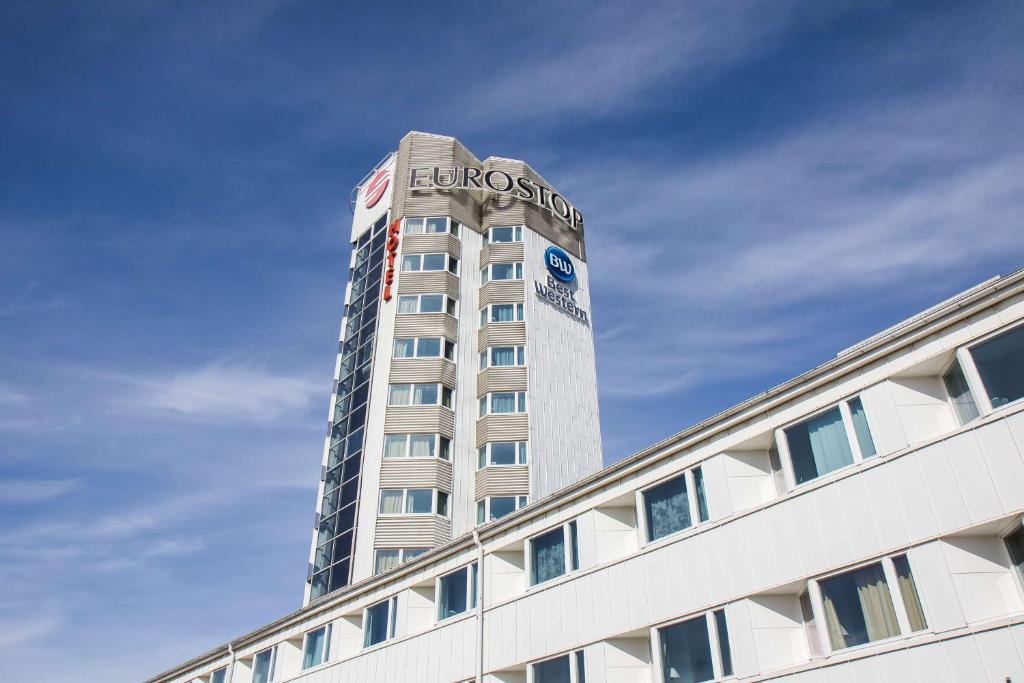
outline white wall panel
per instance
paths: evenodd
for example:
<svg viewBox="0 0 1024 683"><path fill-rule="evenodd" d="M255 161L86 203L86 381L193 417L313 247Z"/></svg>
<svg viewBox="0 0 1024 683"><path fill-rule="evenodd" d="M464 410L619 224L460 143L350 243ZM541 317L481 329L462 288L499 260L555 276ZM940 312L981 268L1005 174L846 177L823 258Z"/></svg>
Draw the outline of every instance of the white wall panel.
<svg viewBox="0 0 1024 683"><path fill-rule="evenodd" d="M974 524L998 517L1003 512L995 486L972 430L956 434L944 442L945 447L955 479L963 497L969 520Z"/></svg>
<svg viewBox="0 0 1024 683"><path fill-rule="evenodd" d="M950 464L943 443L934 443L922 449L914 456L918 463L939 527L944 530L958 529L969 525L969 518L955 474Z"/></svg>
<svg viewBox="0 0 1024 683"><path fill-rule="evenodd" d="M1024 463L1008 426L1008 421L1000 420L982 426L975 430L981 451L991 473L1001 502L1006 513L1024 509ZM1017 426L1021 418L1019 414L1009 420Z"/></svg>
<svg viewBox="0 0 1024 683"><path fill-rule="evenodd" d="M902 457L888 464L896 491L903 517L906 523L911 540L931 537L938 532L938 527L928 494L915 458L911 457Z"/></svg>
<svg viewBox="0 0 1024 683"><path fill-rule="evenodd" d="M926 610L929 627L938 632L962 626L966 623L956 590L951 579L940 542L933 542L911 549L909 553L915 581Z"/></svg>
<svg viewBox="0 0 1024 683"><path fill-rule="evenodd" d="M999 682L1008 679L1013 681L1024 680L1024 661L1017 649L1010 630L1005 627L977 633L974 638L982 662L986 669L987 679Z"/></svg>

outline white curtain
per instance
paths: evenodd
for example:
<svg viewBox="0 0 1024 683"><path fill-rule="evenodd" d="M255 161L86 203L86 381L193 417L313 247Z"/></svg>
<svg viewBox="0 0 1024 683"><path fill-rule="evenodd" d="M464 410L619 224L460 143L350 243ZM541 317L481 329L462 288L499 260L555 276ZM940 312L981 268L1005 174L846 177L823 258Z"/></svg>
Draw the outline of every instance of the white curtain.
<svg viewBox="0 0 1024 683"><path fill-rule="evenodd" d="M398 313L417 313L417 297L413 296L405 296L399 298Z"/></svg>
<svg viewBox="0 0 1024 683"><path fill-rule="evenodd" d="M506 322L513 321L514 317L513 305L496 305L492 307L492 320L496 322Z"/></svg>
<svg viewBox="0 0 1024 683"><path fill-rule="evenodd" d="M382 549L376 551L375 568L375 573L380 573L398 566L400 553L398 549Z"/></svg>
<svg viewBox="0 0 1024 683"><path fill-rule="evenodd" d="M807 422L807 429L814 461L818 474L821 475L851 464L853 459L839 408L835 408Z"/></svg>
<svg viewBox="0 0 1024 683"><path fill-rule="evenodd" d="M402 506L403 494L402 490L381 490L380 514L402 514Z"/></svg>
<svg viewBox="0 0 1024 683"><path fill-rule="evenodd" d="M410 405L411 389L410 385L404 384L396 384L390 386L389 395L389 405Z"/></svg>
<svg viewBox="0 0 1024 683"><path fill-rule="evenodd" d="M515 412L515 394L497 394L492 394L491 401L491 413L511 413Z"/></svg>
<svg viewBox="0 0 1024 683"><path fill-rule="evenodd" d="M411 435L411 457L434 457L434 445L435 437L432 435Z"/></svg>
<svg viewBox="0 0 1024 683"><path fill-rule="evenodd" d="M498 366L509 366L514 365L514 348L510 347L492 348L492 357L493 365Z"/></svg>
<svg viewBox="0 0 1024 683"><path fill-rule="evenodd" d="M437 385L431 384L418 384L414 386L414 404L419 405L436 405L438 402L438 389Z"/></svg>
<svg viewBox="0 0 1024 683"><path fill-rule="evenodd" d="M899 635L899 628L888 585L885 578L882 566L877 564L860 571L856 575L858 597L865 616L869 640L874 641Z"/></svg>
<svg viewBox="0 0 1024 683"><path fill-rule="evenodd" d="M406 435L387 435L385 439L384 457L404 457L406 450Z"/></svg>

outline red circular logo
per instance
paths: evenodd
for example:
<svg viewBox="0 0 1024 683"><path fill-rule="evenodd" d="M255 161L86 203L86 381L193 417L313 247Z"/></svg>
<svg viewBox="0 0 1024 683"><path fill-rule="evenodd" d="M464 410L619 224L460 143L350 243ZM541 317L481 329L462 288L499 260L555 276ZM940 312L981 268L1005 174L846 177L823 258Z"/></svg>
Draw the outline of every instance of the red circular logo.
<svg viewBox="0 0 1024 683"><path fill-rule="evenodd" d="M375 174L366 187L365 192L364 206L368 209L374 207L380 200L388 187L390 179L390 171L386 168L382 168Z"/></svg>

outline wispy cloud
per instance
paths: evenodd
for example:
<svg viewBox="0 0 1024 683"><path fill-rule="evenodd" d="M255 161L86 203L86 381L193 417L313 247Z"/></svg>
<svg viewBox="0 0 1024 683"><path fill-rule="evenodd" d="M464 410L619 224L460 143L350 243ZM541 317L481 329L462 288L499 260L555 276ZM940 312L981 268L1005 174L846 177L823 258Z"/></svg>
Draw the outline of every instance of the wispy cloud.
<svg viewBox="0 0 1024 683"><path fill-rule="evenodd" d="M27 644L45 637L60 629L64 622L64 615L53 603L47 604L42 605L36 604L21 613L0 617L0 648Z"/></svg>
<svg viewBox="0 0 1024 683"><path fill-rule="evenodd" d="M9 479L0 481L0 504L16 504L42 502L61 497L79 488L81 484L80 479L57 479L43 480Z"/></svg>
<svg viewBox="0 0 1024 683"><path fill-rule="evenodd" d="M63 302L60 298L43 296L41 292L42 288L41 284L37 282L31 282L19 294L0 306L0 317L11 317L27 311L52 309L61 306Z"/></svg>

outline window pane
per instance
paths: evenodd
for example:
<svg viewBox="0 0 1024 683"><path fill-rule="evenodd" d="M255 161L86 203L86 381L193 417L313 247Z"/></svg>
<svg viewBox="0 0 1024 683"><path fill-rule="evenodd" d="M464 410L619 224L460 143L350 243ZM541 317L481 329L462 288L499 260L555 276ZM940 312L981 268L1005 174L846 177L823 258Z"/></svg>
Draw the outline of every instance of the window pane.
<svg viewBox="0 0 1024 683"><path fill-rule="evenodd" d="M435 313L443 311L444 299L443 295L433 294L423 295L420 298L420 313Z"/></svg>
<svg viewBox="0 0 1024 683"><path fill-rule="evenodd" d="M406 435L386 435L385 440L384 457L405 457L406 453Z"/></svg>
<svg viewBox="0 0 1024 683"><path fill-rule="evenodd" d="M496 393L491 395L491 413L511 413L515 412L516 402L516 397L514 393Z"/></svg>
<svg viewBox="0 0 1024 683"><path fill-rule="evenodd" d="M433 493L432 489L411 489L407 491L406 504L406 513L413 514L427 514L432 512L432 501Z"/></svg>
<svg viewBox="0 0 1024 683"><path fill-rule="evenodd" d="M487 457L486 446L478 448L478 469L482 469L487 466Z"/></svg>
<svg viewBox="0 0 1024 683"><path fill-rule="evenodd" d="M410 400L411 393L411 389L410 385L390 385L389 390L389 405L408 405Z"/></svg>
<svg viewBox="0 0 1024 683"><path fill-rule="evenodd" d="M388 490L386 489L381 491L380 505L379 510L379 514L400 514L402 511L402 506L403 490Z"/></svg>
<svg viewBox="0 0 1024 683"><path fill-rule="evenodd" d="M698 517L699 521L707 521L709 517L702 468L698 467L692 471L693 475L696 497L697 501Z"/></svg>
<svg viewBox="0 0 1024 683"><path fill-rule="evenodd" d="M447 575L440 579L440 594L438 599L439 609L438 619L444 619L467 611L467 599L468 587L467 570L463 569Z"/></svg>
<svg viewBox="0 0 1024 683"><path fill-rule="evenodd" d="M530 541L532 584L537 584L565 574L564 530L560 527Z"/></svg>
<svg viewBox="0 0 1024 683"><path fill-rule="evenodd" d="M426 435L411 435L410 440L410 457L434 457L435 453L435 437L431 434Z"/></svg>
<svg viewBox="0 0 1024 683"><path fill-rule="evenodd" d="M427 254L422 256L422 269L425 271L437 271L444 270L446 265L446 254Z"/></svg>
<svg viewBox="0 0 1024 683"><path fill-rule="evenodd" d="M574 520L568 524L570 540L570 569L574 571L579 569L579 554L578 531L578 527L577 522Z"/></svg>
<svg viewBox="0 0 1024 683"><path fill-rule="evenodd" d="M255 658L253 668L253 683L270 683L273 666L273 648L258 653Z"/></svg>
<svg viewBox="0 0 1024 683"><path fill-rule="evenodd" d="M851 413L854 428L859 447L863 458L868 458L876 455L876 449L870 431L866 416L861 399L857 397L848 402Z"/></svg>
<svg viewBox="0 0 1024 683"><path fill-rule="evenodd" d="M421 255L407 255L403 257L401 269L403 271L418 271L421 267Z"/></svg>
<svg viewBox="0 0 1024 683"><path fill-rule="evenodd" d="M405 548L403 555L403 563L425 553L430 549L428 548Z"/></svg>
<svg viewBox="0 0 1024 683"><path fill-rule="evenodd" d="M833 649L838 650L898 635L899 629L889 590L881 564L876 564L825 580L820 582L828 631Z"/></svg>
<svg viewBox="0 0 1024 683"><path fill-rule="evenodd" d="M374 573L377 574L387 571L399 565L400 561L400 553L399 549L379 549L375 551L375 562Z"/></svg>
<svg viewBox="0 0 1024 683"><path fill-rule="evenodd" d="M400 296L398 303L398 313L417 313L417 296Z"/></svg>
<svg viewBox="0 0 1024 683"><path fill-rule="evenodd" d="M784 431L789 448L797 483L803 483L851 464L853 459L839 408L837 407Z"/></svg>
<svg viewBox="0 0 1024 683"><path fill-rule="evenodd" d="M216 670L211 676L210 683L225 683L226 677L226 667Z"/></svg>
<svg viewBox="0 0 1024 683"><path fill-rule="evenodd" d="M426 224L426 233L442 233L446 232L446 227L447 219L443 217L436 217L427 219Z"/></svg>
<svg viewBox="0 0 1024 683"><path fill-rule="evenodd" d="M723 676L729 676L733 674L733 670L731 656L731 645L730 645L725 612L724 610L716 610L714 614L721 658L723 667Z"/></svg>
<svg viewBox="0 0 1024 683"><path fill-rule="evenodd" d="M577 683L586 683L586 676L585 657L583 649L575 652Z"/></svg>
<svg viewBox="0 0 1024 683"><path fill-rule="evenodd" d="M499 263L491 264L491 278L494 280L504 280L513 278L513 264Z"/></svg>
<svg viewBox="0 0 1024 683"><path fill-rule="evenodd" d="M908 559L905 554L893 558L893 562L898 581L901 596L905 606L911 631L915 632L928 628L922 605L910 567Z"/></svg>
<svg viewBox="0 0 1024 683"><path fill-rule="evenodd" d="M495 243L505 243L513 241L513 227L496 227L491 229L490 240Z"/></svg>
<svg viewBox="0 0 1024 683"><path fill-rule="evenodd" d="M570 662L570 658L568 654L557 658L538 663L533 665L533 679L534 683L571 683Z"/></svg>
<svg viewBox="0 0 1024 683"><path fill-rule="evenodd" d="M449 513L448 508L448 503L449 497L448 493L439 491L437 495L437 514L443 516L447 517Z"/></svg>
<svg viewBox="0 0 1024 683"><path fill-rule="evenodd" d="M515 511L516 507L516 501L515 497L490 497L490 520L495 520L505 516Z"/></svg>
<svg viewBox="0 0 1024 683"><path fill-rule="evenodd" d="M477 501L477 524L483 524L485 520L485 501Z"/></svg>
<svg viewBox="0 0 1024 683"><path fill-rule="evenodd" d="M955 361L943 377L944 384L950 396L954 408L961 425L966 424L977 418L980 414L973 396L968 386L959 361Z"/></svg>
<svg viewBox="0 0 1024 683"><path fill-rule="evenodd" d="M664 678L665 682L695 683L712 680L714 676L713 662L706 619L703 615L693 619L659 629L659 637Z"/></svg>
<svg viewBox="0 0 1024 683"><path fill-rule="evenodd" d="M519 442L518 445L519 460L519 464L527 464L527 442Z"/></svg>
<svg viewBox="0 0 1024 683"><path fill-rule="evenodd" d="M647 539L652 541L690 526L691 522L685 478L680 476L644 492L643 496L647 522Z"/></svg>
<svg viewBox="0 0 1024 683"><path fill-rule="evenodd" d="M515 364L515 349L512 347L501 347L491 349L492 365L497 366L511 366Z"/></svg>
<svg viewBox="0 0 1024 683"><path fill-rule="evenodd" d="M994 408L1001 406L1024 397L1024 326L1020 326L973 348L971 352L980 376Z"/></svg>
<svg viewBox="0 0 1024 683"><path fill-rule="evenodd" d="M435 384L418 384L414 386L414 405L436 405L438 402L438 386Z"/></svg>
<svg viewBox="0 0 1024 683"><path fill-rule="evenodd" d="M1024 527L1019 526L1017 530L1011 534L1006 539L1006 543L1008 548L1012 563L1021 582L1024 583Z"/></svg>
<svg viewBox="0 0 1024 683"><path fill-rule="evenodd" d="M428 357L433 358L440 357L441 353L441 340L438 338L421 338L418 340L417 357Z"/></svg>
<svg viewBox="0 0 1024 683"><path fill-rule="evenodd" d="M394 343L394 350L393 357L398 358L409 358L413 357L415 348L415 340L411 339L396 339Z"/></svg>
<svg viewBox="0 0 1024 683"><path fill-rule="evenodd" d="M423 218L406 218L406 234L420 234L423 232L424 220Z"/></svg>
<svg viewBox="0 0 1024 683"><path fill-rule="evenodd" d="M305 644L302 669L318 665L323 662L324 648L326 640L326 627L322 627L307 634Z"/></svg>
<svg viewBox="0 0 1024 683"><path fill-rule="evenodd" d="M491 322L506 322L513 321L514 313L513 305L509 304L504 304L500 305L491 305Z"/></svg>
<svg viewBox="0 0 1024 683"><path fill-rule="evenodd" d="M384 601L367 609L364 642L364 647L368 647L383 642L387 639L388 631L388 623L389 605L390 601Z"/></svg>
<svg viewBox="0 0 1024 683"><path fill-rule="evenodd" d="M500 465L511 465L516 463L516 443L512 442L499 442L491 444L491 464Z"/></svg>

